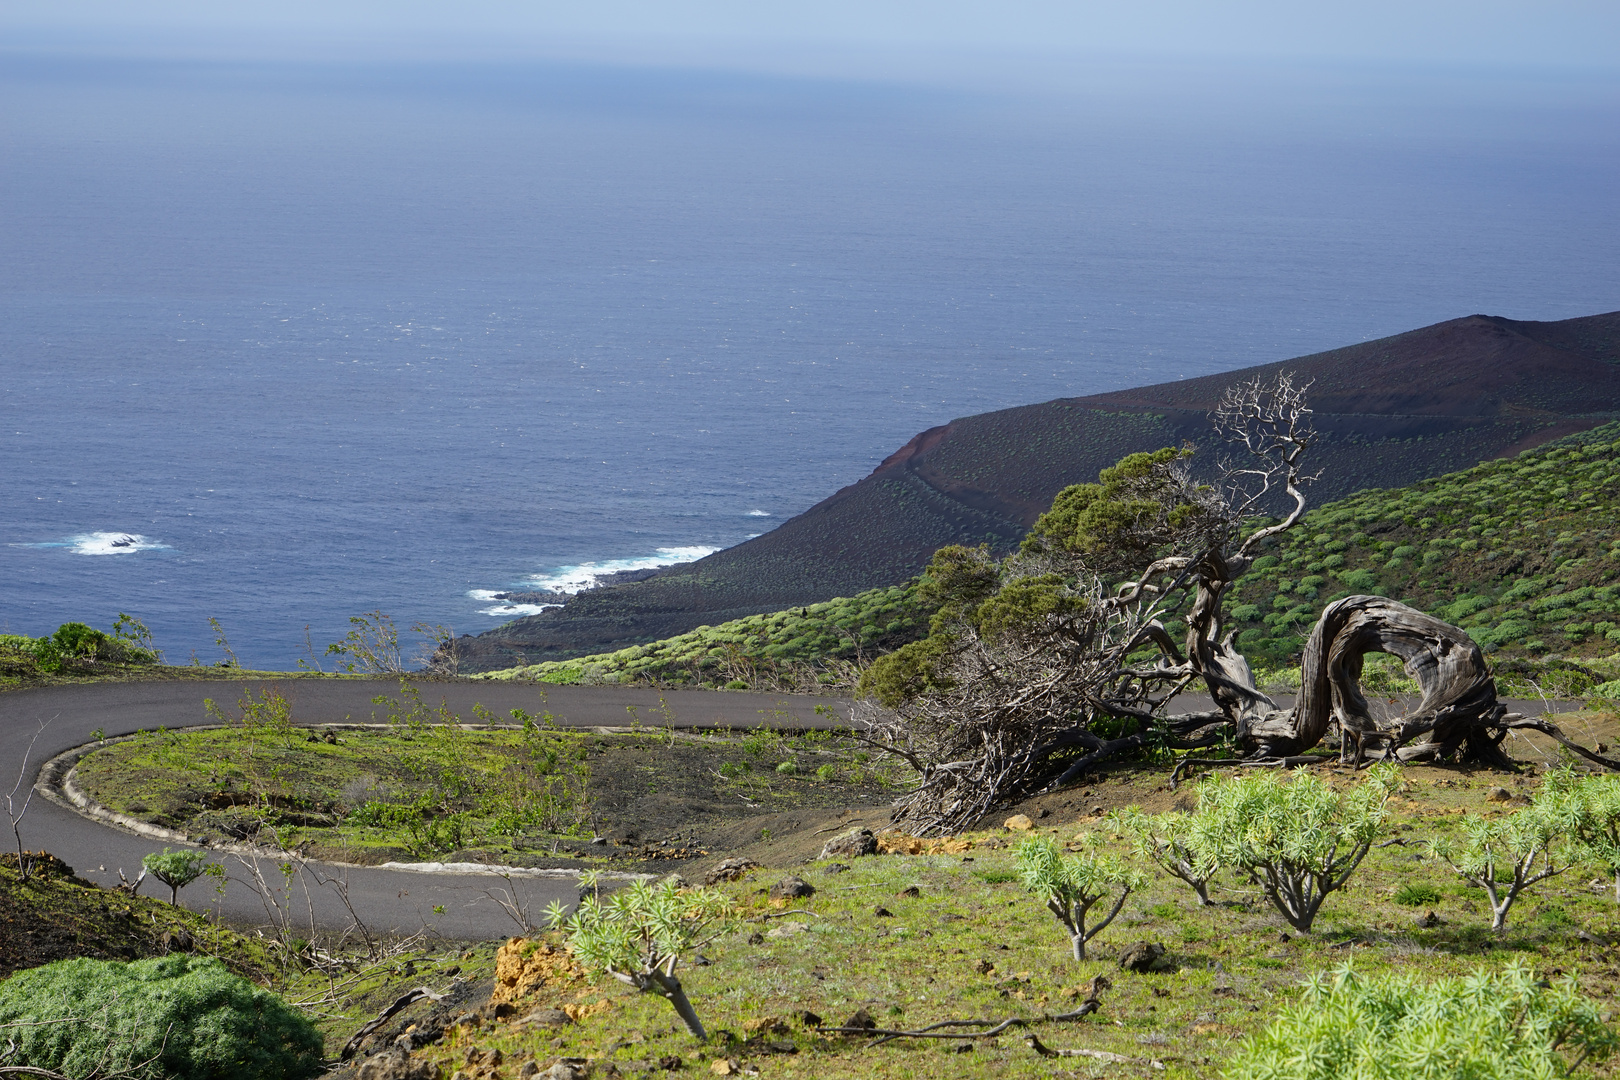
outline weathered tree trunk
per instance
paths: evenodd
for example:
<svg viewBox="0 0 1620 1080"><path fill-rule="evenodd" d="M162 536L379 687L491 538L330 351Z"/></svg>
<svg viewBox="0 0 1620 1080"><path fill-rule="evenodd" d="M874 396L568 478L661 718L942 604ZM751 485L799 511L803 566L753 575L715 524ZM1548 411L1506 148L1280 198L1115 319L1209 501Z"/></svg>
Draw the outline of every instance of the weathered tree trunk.
<svg viewBox="0 0 1620 1080"><path fill-rule="evenodd" d="M1500 748L1508 709L1497 701L1495 682L1477 645L1461 629L1388 598L1361 595L1330 603L1313 629L1303 652L1300 694L1293 710L1227 709L1237 727L1237 743L1248 757L1269 758L1292 756L1318 745L1336 719L1343 735L1341 760L1356 761L1370 748L1378 746L1402 760L1446 760L1461 751L1465 759L1500 765L1508 763ZM1399 657L1422 690L1423 698L1413 711L1396 719L1375 719L1359 685L1364 655L1370 652L1386 652ZM1220 669L1223 677L1230 680L1237 672L1229 662Z"/></svg>

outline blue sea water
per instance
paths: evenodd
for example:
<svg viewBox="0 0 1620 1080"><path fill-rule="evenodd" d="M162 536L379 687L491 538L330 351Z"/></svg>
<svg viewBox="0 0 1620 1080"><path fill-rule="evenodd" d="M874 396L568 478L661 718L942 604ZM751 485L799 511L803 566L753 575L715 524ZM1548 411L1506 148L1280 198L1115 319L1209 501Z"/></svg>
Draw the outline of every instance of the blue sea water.
<svg viewBox="0 0 1620 1080"><path fill-rule="evenodd" d="M368 610L478 633L520 610L492 599L498 591L578 584L592 571L650 565L744 541L859 478L918 430L973 412L1245 366L1355 342L1474 312L1552 320L1620 308L1620 97L1612 80L1534 73L1201 70L1118 66L1048 94L564 65L457 68L98 63L11 55L0 73L0 632L42 633L71 618L107 626L120 610L143 617L173 660L217 660L213 616L244 664L285 669Z"/></svg>

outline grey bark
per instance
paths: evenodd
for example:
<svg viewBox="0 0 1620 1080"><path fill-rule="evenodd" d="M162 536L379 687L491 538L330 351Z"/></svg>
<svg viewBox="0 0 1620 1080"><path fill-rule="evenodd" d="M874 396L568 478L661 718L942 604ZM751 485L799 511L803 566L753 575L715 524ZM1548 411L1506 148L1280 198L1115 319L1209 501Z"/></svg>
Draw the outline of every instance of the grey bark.
<svg viewBox="0 0 1620 1080"><path fill-rule="evenodd" d="M1293 709L1283 710L1258 690L1245 660L1225 643L1199 642L1206 683L1236 727L1236 742L1247 758L1268 759L1294 756L1318 745L1336 720L1343 734L1341 761L1358 763L1372 749L1403 761L1446 760L1461 752L1465 759L1499 765L1509 764L1500 747L1510 719L1520 719L1497 700L1495 682L1480 650L1465 631L1392 599L1358 594L1329 604L1313 629L1303 652L1300 695ZM1423 693L1415 710L1394 719L1375 719L1359 684L1364 658L1368 652L1386 652L1399 657Z"/></svg>

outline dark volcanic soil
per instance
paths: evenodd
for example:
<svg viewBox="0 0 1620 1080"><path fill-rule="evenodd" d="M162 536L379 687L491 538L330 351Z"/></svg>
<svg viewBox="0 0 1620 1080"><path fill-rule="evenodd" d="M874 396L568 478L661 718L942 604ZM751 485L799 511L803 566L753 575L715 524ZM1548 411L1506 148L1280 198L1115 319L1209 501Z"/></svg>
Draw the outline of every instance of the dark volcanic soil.
<svg viewBox="0 0 1620 1080"><path fill-rule="evenodd" d="M1596 426L1620 412L1620 312L1552 323L1522 322L1477 315L1312 356L1202 378L974 415L919 434L863 479L754 540L641 581L591 590L554 609L457 642L463 670L487 670L608 651L735 619L899 583L916 573L936 549L949 543L1012 545L1065 485L1087 481L1126 454L1191 441L1207 466L1220 456L1206 415L1227 385L1286 369L1309 383L1320 438L1311 455L1324 474L1310 494L1317 505L1368 487L1402 486Z"/></svg>

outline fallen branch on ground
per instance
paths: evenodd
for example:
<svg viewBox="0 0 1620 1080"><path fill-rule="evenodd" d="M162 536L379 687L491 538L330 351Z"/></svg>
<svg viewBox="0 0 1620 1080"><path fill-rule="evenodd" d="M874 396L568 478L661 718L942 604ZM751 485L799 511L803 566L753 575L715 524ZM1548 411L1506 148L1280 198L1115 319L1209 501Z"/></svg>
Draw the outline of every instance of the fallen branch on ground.
<svg viewBox="0 0 1620 1080"><path fill-rule="evenodd" d="M1051 1048L1044 1045L1033 1033L1024 1035L1024 1042L1041 1057L1084 1057L1111 1063L1120 1063L1124 1064L1143 1063L1157 1070L1164 1070L1163 1062L1153 1059L1134 1059L1127 1056L1109 1052L1082 1048L1072 1049Z"/></svg>
<svg viewBox="0 0 1620 1080"><path fill-rule="evenodd" d="M1100 993L1112 986L1105 976L1098 975L1089 982L1086 989L1087 997L1076 1010L1060 1014L1043 1014L1034 1018L1010 1017L1000 1021L980 1019L944 1020L916 1030L905 1030L846 1025L838 1026L817 1026L817 1034L871 1036L874 1040L869 1046L874 1047L901 1038L946 1039L974 1039L992 1037L1014 1027L1023 1027L1034 1023L1078 1020L1100 1009ZM943 1031L939 1029L978 1026L984 1030L966 1032Z"/></svg>
<svg viewBox="0 0 1620 1080"><path fill-rule="evenodd" d="M396 1014L415 1002L425 999L436 1001L442 1000L445 995L436 993L423 986L415 988L396 1000L359 1030L344 1047L340 1055L340 1060L348 1061L358 1049L362 1042Z"/></svg>

